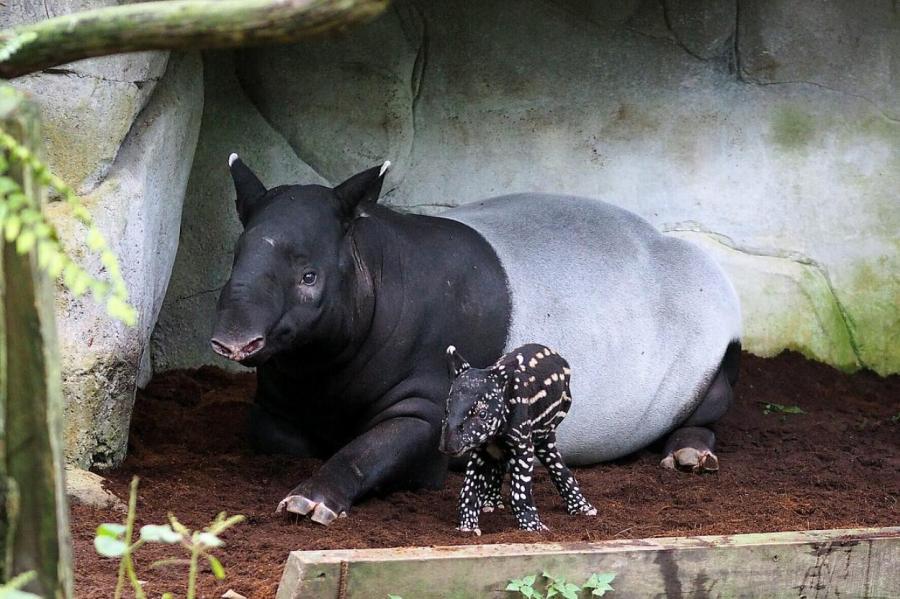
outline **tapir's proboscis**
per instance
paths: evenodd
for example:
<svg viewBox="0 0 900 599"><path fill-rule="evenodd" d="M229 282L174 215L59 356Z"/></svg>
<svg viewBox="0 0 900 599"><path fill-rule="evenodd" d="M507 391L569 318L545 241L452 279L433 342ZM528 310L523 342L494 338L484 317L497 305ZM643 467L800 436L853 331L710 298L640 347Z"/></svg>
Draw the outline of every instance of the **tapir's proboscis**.
<svg viewBox="0 0 900 599"><path fill-rule="evenodd" d="M396 489L441 487L449 464L438 448L444 404L450 385L444 350L454 344L474 366L485 367L509 350L536 338L564 354L578 375L571 383L578 400L557 432L558 446L567 464L584 465L620 457L669 436L663 465L699 471L718 469L711 426L731 404L740 350L740 310L735 292L721 268L700 249L683 240L663 235L637 215L596 199L531 193L497 197L455 208L435 217L400 213L377 203L389 162L364 171L333 188L317 185L287 185L268 189L234 153L228 161L237 192L236 208L244 229L237 242L232 273L220 295L211 347L222 356L257 368L257 391L249 426L252 444L260 451L323 459L321 469L288 493L277 507L327 525L364 497Z"/></svg>

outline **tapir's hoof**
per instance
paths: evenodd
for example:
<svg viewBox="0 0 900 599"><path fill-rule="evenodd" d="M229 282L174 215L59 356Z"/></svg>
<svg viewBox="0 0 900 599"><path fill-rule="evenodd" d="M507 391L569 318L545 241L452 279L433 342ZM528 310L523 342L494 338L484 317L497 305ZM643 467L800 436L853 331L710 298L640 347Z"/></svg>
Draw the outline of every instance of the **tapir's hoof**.
<svg viewBox="0 0 900 599"><path fill-rule="evenodd" d="M583 504L569 511L569 515L573 515L596 516L598 512L596 508L589 504Z"/></svg>
<svg viewBox="0 0 900 599"><path fill-rule="evenodd" d="M338 516L338 514L326 506L322 502L316 506L311 518L313 521L326 526L330 525Z"/></svg>
<svg viewBox="0 0 900 599"><path fill-rule="evenodd" d="M485 502L482 508L482 512L489 513L491 512L504 510L505 507L501 500L496 502Z"/></svg>
<svg viewBox="0 0 900 599"><path fill-rule="evenodd" d="M472 528L461 526L456 528L458 529L457 530L463 533L473 533L477 536L481 536L481 532L480 528L474 527L476 528Z"/></svg>
<svg viewBox="0 0 900 599"><path fill-rule="evenodd" d="M276 512L286 511L300 515L309 515L310 519L315 522L326 526L330 524L337 518L348 516L345 511L338 513L328 507L323 503L317 503L301 495L291 495L282 500L277 507Z"/></svg>
<svg viewBox="0 0 900 599"><path fill-rule="evenodd" d="M708 450L700 450L690 447L685 447L674 452L666 456L660 463L662 467L673 470L689 471L695 473L705 473L716 472L720 469L717 456Z"/></svg>
<svg viewBox="0 0 900 599"><path fill-rule="evenodd" d="M288 511L289 512L301 515L306 515L315 509L317 505L316 503L301 495L293 495L285 498L279 503L276 512Z"/></svg>

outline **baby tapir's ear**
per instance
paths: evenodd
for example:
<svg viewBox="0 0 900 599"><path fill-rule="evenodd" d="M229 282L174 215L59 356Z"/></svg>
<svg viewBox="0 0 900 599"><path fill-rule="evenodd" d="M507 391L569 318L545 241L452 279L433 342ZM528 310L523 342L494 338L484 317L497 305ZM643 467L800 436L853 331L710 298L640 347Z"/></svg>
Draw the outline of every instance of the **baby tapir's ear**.
<svg viewBox="0 0 900 599"><path fill-rule="evenodd" d="M255 204L264 196L267 191L265 187L257 177L243 162L236 153L231 153L228 161L229 167L236 191L236 206L239 218L242 224L246 226Z"/></svg>
<svg viewBox="0 0 900 599"><path fill-rule="evenodd" d="M448 369L451 377L455 378L470 368L470 364L457 352L456 347L452 345L447 348Z"/></svg>
<svg viewBox="0 0 900 599"><path fill-rule="evenodd" d="M390 166L390 162L386 161L382 165L370 168L353 176L333 189L347 218L351 219L364 213L367 207L376 203L380 194L386 172Z"/></svg>

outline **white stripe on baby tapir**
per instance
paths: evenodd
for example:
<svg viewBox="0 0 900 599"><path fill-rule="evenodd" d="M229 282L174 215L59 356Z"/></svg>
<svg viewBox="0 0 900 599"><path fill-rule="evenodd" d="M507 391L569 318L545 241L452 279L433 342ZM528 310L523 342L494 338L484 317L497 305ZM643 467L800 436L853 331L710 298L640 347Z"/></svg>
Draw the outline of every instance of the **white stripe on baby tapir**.
<svg viewBox="0 0 900 599"><path fill-rule="evenodd" d="M699 248L687 242L662 235L641 217L605 202L583 198L537 194L522 194L489 199L452 209L440 215L473 227L493 247L507 276L512 308L506 351L535 340L548 345L565 357L577 375L572 378L573 407L558 431L559 447L570 464L587 464L613 459L643 448L672 429L695 411L730 342L740 338L741 320L737 295L721 268Z"/></svg>

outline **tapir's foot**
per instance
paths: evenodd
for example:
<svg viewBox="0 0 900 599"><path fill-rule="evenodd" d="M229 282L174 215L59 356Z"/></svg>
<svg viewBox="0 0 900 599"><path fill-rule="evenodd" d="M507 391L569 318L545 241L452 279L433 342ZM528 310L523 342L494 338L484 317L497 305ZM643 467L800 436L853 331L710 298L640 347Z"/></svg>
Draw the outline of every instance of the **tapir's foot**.
<svg viewBox="0 0 900 599"><path fill-rule="evenodd" d="M481 529L476 526L472 527L464 525L461 525L455 529L463 533L472 533L476 536L481 536Z"/></svg>
<svg viewBox="0 0 900 599"><path fill-rule="evenodd" d="M489 513L491 512L504 510L505 508L504 504L500 498L491 498L484 501L481 508L482 512Z"/></svg>
<svg viewBox="0 0 900 599"><path fill-rule="evenodd" d="M660 463L662 467L673 470L679 470L697 473L710 473L719 471L719 462L717 456L713 452L715 444L715 436L712 431L704 427L685 427L676 430L667 441L664 451L665 456Z"/></svg>
<svg viewBox="0 0 900 599"><path fill-rule="evenodd" d="M718 459L716 455L708 451L699 451L693 448L683 448L666 456L660 463L662 467L673 470L689 471L695 473L709 473L718 471L719 467Z"/></svg>
<svg viewBox="0 0 900 599"><path fill-rule="evenodd" d="M279 503L276 512L287 512L309 517L313 521L326 526L330 524L339 517L346 517L349 506L349 502L326 498L321 495L300 490L305 485L301 485Z"/></svg>
<svg viewBox="0 0 900 599"><path fill-rule="evenodd" d="M521 530L531 532L542 532L549 531L548 527L538 520L535 519L524 523L520 523L519 528Z"/></svg>
<svg viewBox="0 0 900 599"><path fill-rule="evenodd" d="M590 504L586 502L571 506L567 506L567 512L569 515L573 515L596 516L598 512L597 509Z"/></svg>

